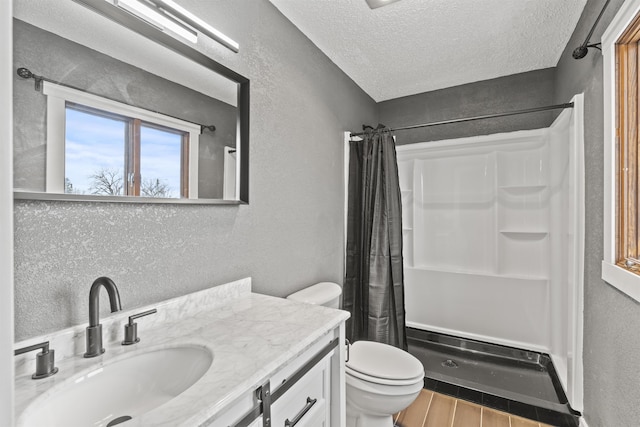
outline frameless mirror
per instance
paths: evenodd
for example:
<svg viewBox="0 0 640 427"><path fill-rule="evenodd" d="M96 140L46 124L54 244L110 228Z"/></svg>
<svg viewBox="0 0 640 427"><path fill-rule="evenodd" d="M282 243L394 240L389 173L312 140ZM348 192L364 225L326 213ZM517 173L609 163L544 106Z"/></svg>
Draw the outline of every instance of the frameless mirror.
<svg viewBox="0 0 640 427"><path fill-rule="evenodd" d="M71 200L182 203L248 203L249 138L248 134L249 80L189 46L187 42L168 34L104 0L14 0L14 190L17 198Z"/></svg>

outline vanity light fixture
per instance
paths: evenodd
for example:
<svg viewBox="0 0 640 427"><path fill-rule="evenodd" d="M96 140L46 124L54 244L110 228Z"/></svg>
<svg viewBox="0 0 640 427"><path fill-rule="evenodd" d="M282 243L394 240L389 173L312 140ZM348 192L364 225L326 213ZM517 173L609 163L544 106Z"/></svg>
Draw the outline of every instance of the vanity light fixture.
<svg viewBox="0 0 640 427"><path fill-rule="evenodd" d="M153 26L163 31L167 31L177 35L192 43L197 43L197 33L172 19L161 11L155 8L137 0L114 0L115 5L129 12Z"/></svg>
<svg viewBox="0 0 640 427"><path fill-rule="evenodd" d="M114 4L126 10L147 22L163 30L167 30L176 34L184 38L192 43L196 43L200 33L220 43L231 50L237 53L239 50L239 44L172 0L113 0Z"/></svg>
<svg viewBox="0 0 640 427"><path fill-rule="evenodd" d="M220 43L234 52L239 52L239 44L235 41L213 27L176 3L172 0L148 0L159 8L163 10L192 27L197 31L207 36Z"/></svg>

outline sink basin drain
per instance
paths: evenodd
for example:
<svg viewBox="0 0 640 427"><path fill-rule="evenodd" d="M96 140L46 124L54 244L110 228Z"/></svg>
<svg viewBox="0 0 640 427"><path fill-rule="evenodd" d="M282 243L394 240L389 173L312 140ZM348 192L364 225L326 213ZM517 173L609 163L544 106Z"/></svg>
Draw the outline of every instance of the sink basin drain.
<svg viewBox="0 0 640 427"><path fill-rule="evenodd" d="M120 416L110 421L107 425L107 427L112 427L132 419L132 417L130 416Z"/></svg>
<svg viewBox="0 0 640 427"><path fill-rule="evenodd" d="M458 364L454 361L450 359L448 359L444 361L440 364L444 367L451 368L457 368L458 366Z"/></svg>

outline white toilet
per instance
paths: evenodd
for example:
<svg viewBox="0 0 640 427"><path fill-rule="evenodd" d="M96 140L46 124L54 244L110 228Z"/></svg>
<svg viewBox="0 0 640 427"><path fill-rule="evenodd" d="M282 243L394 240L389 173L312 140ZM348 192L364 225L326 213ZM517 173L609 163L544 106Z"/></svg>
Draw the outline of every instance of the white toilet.
<svg viewBox="0 0 640 427"><path fill-rule="evenodd" d="M424 370L420 361L410 354L398 348L385 344L369 341L359 341L350 345L345 369L346 373L346 405L347 427L393 427L392 415L404 409L414 401L423 387L424 377ZM342 288L335 283L322 282L301 290L286 297L291 300L330 307L338 308Z"/></svg>

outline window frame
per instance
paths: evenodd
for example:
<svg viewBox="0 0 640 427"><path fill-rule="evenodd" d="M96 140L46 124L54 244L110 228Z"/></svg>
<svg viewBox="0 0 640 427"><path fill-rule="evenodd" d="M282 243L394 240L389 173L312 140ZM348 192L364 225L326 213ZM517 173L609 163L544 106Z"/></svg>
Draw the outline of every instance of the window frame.
<svg viewBox="0 0 640 427"><path fill-rule="evenodd" d="M621 108L628 103L629 91L619 90L618 79L625 74L619 74L618 65L620 59L618 55L625 50L619 46L620 41L624 43L635 42L636 37L629 37L629 30L640 16L640 0L627 0L621 7L602 36L603 63L604 115L604 256L602 263L602 280L640 302L640 276L619 263L618 254L621 250L626 251L625 247L627 239L623 239L625 223L620 211L626 212L625 204L621 194L618 182L619 177L620 149L624 149L627 138L625 133L627 118L623 108L623 117L619 116L619 100L626 98ZM637 142L638 104L640 97L637 83L631 93L633 104L628 110L636 125L631 131L633 139ZM622 129L622 139L618 133L619 125ZM637 71L640 67L636 58ZM638 208L634 208L636 217ZM636 188L635 193L640 194ZM634 218L631 225L636 222ZM629 87L625 83L625 89ZM637 182L637 176L633 179Z"/></svg>
<svg viewBox="0 0 640 427"><path fill-rule="evenodd" d="M43 93L47 98L47 118L46 171L45 184L47 193L64 193L65 161L65 141L66 113L67 103L78 104L111 113L140 120L145 125L155 125L180 131L188 134L189 142L183 155L183 164L188 161L188 179L184 179L181 185L181 194L188 194L188 199L198 199L198 166L200 125L106 98L50 82L43 81ZM184 192L185 186L189 187L188 192Z"/></svg>

